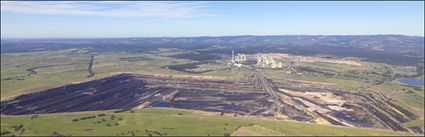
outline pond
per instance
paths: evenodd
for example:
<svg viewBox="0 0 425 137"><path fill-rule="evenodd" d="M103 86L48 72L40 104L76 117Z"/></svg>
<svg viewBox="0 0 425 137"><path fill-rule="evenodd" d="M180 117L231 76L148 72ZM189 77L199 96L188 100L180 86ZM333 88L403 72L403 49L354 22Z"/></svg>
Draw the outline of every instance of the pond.
<svg viewBox="0 0 425 137"><path fill-rule="evenodd" d="M416 79L400 79L402 80L398 80L403 84L405 84L411 86L419 86L417 87L421 86L424 86L424 80Z"/></svg>

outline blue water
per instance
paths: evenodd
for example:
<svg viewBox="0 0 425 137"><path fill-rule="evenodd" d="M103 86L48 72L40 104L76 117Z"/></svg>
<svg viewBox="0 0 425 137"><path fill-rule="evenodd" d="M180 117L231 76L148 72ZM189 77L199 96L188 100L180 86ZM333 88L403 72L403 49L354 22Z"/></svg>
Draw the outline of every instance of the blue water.
<svg viewBox="0 0 425 137"><path fill-rule="evenodd" d="M152 107L168 107L171 105L169 103L165 102L160 101L162 102L157 102L152 105Z"/></svg>
<svg viewBox="0 0 425 137"><path fill-rule="evenodd" d="M412 86L424 86L424 80L416 79L401 79L400 82L407 85Z"/></svg>

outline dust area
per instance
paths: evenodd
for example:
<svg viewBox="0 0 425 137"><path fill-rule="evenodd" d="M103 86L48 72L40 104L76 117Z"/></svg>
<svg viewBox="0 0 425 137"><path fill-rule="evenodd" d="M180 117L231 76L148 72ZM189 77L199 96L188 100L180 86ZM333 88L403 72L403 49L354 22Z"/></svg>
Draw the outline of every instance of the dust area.
<svg viewBox="0 0 425 137"><path fill-rule="evenodd" d="M321 117L317 117L314 121L315 123L325 125L332 125L332 123L328 122L328 121Z"/></svg>
<svg viewBox="0 0 425 137"><path fill-rule="evenodd" d="M252 125L248 126L243 126L238 128L232 135L233 136L283 136L286 135L282 133L277 131L271 130L261 126L257 125Z"/></svg>
<svg viewBox="0 0 425 137"><path fill-rule="evenodd" d="M319 85L317 84L322 85L337 85L333 83L318 82L309 81L299 80L291 80L294 81L299 82L307 84L310 84Z"/></svg>
<svg viewBox="0 0 425 137"><path fill-rule="evenodd" d="M326 62L330 63L343 64L355 66L362 66L362 65L358 59L354 58L349 58L335 59L331 59L318 56L296 56L287 54L277 53L271 53L267 55L277 59L283 59L298 60L302 62Z"/></svg>
<svg viewBox="0 0 425 137"><path fill-rule="evenodd" d="M333 94L334 93L326 92L298 92L285 89L278 89L281 91L297 96L301 96L309 99L318 101L319 102L322 104L328 104L326 105L335 104L341 105L345 103L346 101L342 98Z"/></svg>

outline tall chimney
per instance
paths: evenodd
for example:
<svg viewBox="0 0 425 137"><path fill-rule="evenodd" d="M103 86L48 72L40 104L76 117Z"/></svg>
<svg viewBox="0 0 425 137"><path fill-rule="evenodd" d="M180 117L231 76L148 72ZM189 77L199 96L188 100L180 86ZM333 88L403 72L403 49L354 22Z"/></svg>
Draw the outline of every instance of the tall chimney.
<svg viewBox="0 0 425 137"><path fill-rule="evenodd" d="M232 50L232 58L231 62L234 63L234 50Z"/></svg>

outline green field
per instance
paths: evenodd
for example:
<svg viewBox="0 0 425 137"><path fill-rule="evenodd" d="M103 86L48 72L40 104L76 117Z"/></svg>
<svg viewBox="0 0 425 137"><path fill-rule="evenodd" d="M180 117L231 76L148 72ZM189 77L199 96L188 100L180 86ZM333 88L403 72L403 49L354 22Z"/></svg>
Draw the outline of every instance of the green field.
<svg viewBox="0 0 425 137"><path fill-rule="evenodd" d="M219 136L230 135L238 131L238 135L252 135L257 133L271 135L337 135L341 136L346 135L361 135L366 136L381 135L409 135L402 132L396 132L387 130L351 128L312 124L296 122L267 119L261 119L248 117L234 116L230 114L226 114L222 116L218 113L211 113L195 112L187 110L162 108L147 108L134 111L127 111L119 113L114 113L111 111L100 111L71 113L19 116L1 116L1 133L8 135L71 135L75 136L82 135L119 135L128 136L133 135L144 136L151 135L155 136L186 135L198 135L202 136L213 135ZM78 119L89 116L96 116L95 118L73 121L73 119ZM258 130L246 130L253 128L254 127ZM105 114L105 116L99 116L99 114Z"/></svg>

